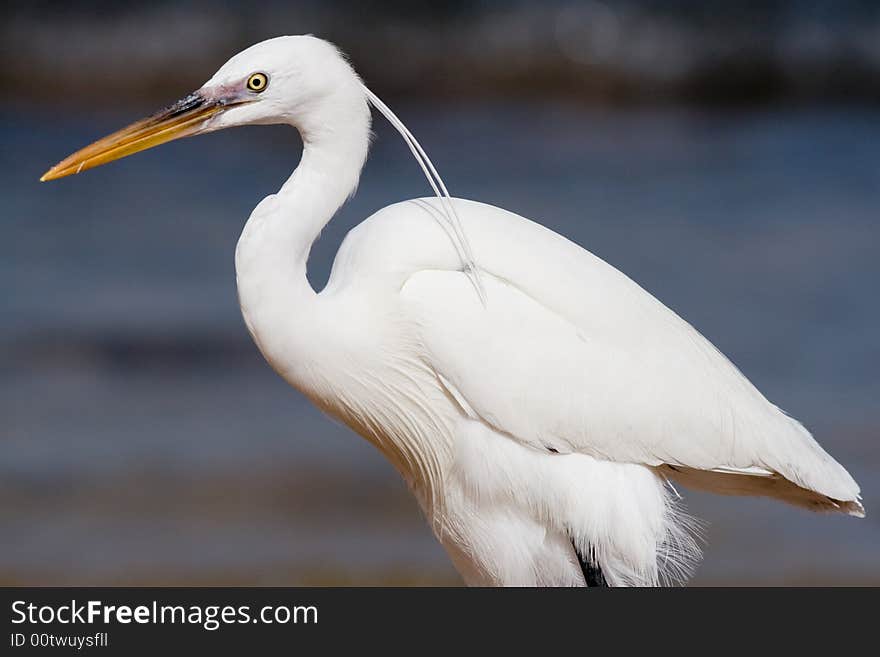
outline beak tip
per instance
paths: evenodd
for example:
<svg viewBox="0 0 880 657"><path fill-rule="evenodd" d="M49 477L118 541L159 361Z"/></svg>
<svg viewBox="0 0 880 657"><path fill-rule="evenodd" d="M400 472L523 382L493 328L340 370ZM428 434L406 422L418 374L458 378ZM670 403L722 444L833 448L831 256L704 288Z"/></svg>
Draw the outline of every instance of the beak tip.
<svg viewBox="0 0 880 657"><path fill-rule="evenodd" d="M61 177L67 174L62 174L58 171L58 167L52 167L43 174L39 179L40 182L46 182L54 180Z"/></svg>

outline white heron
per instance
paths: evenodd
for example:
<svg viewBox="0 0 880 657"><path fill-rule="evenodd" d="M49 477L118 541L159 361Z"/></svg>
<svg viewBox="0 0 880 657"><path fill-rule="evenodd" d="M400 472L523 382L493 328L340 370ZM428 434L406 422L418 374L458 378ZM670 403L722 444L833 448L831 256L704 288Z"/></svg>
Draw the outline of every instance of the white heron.
<svg viewBox="0 0 880 657"><path fill-rule="evenodd" d="M334 45L311 36L287 36L263 41L234 56L200 89L170 107L82 149L50 169L41 180L64 177L176 138L247 124L288 124L299 130L304 146L300 163L282 187L257 205L242 231L235 258L240 306L248 329L268 363L307 398L375 445L403 476L465 582L474 585L648 585L685 579L700 554L689 518L680 511L673 483L726 494L770 496L812 510L864 516L858 484L797 422L771 403L702 335L622 273L578 245L532 221L491 205L451 197L422 149L402 123L363 83ZM370 141L371 102L399 129L438 195L386 206L351 231L340 246L326 288L316 293L306 279L306 264L312 243L357 186Z"/></svg>

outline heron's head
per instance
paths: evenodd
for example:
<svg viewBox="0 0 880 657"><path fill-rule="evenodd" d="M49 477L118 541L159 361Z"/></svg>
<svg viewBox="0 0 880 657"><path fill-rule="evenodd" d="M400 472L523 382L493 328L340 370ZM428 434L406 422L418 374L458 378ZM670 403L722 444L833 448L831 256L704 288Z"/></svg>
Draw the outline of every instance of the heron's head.
<svg viewBox="0 0 880 657"><path fill-rule="evenodd" d="M67 157L44 174L41 181L53 180L104 164L175 139L241 125L289 123L300 129L306 139L323 131L331 131L352 122L359 124L366 122L368 132L369 112L364 87L346 60L332 44L311 36L283 36L261 42L232 57L199 89L159 112L107 136Z"/></svg>

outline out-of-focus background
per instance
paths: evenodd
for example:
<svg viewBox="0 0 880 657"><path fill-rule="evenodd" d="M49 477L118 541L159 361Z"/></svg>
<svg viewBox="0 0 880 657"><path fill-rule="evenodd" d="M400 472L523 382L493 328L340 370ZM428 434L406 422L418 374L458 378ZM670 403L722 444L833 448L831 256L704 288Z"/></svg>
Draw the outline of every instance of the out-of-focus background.
<svg viewBox="0 0 880 657"><path fill-rule="evenodd" d="M708 545L693 584L880 584L880 305L880 3L866 0L721 1L717 0L366 2L362 0L133 2L29 0L5 4L0 25L0 190L3 200L0 221L0 584L457 584L459 580L396 473L366 442L322 416L265 365L243 326L236 301L232 253L240 230L255 203L278 187L299 160L300 139L289 127L249 128L178 142L52 185L36 182L46 168L79 147L195 89L230 56L253 42L284 33L313 33L338 43L374 90L395 107L432 156L454 194L506 207L561 232L629 274L709 337L774 401L802 420L861 483L869 516L865 520L815 515L774 502L684 493L691 512L708 521ZM327 229L313 252L310 276L320 287L344 233L382 205L428 192L417 167L393 130L377 120L377 138L357 195Z"/></svg>

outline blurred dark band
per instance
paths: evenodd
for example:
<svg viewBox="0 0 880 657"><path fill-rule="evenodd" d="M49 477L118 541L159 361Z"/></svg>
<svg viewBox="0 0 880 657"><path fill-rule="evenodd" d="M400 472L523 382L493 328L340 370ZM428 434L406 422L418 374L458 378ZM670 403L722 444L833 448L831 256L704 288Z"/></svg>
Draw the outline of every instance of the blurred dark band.
<svg viewBox="0 0 880 657"><path fill-rule="evenodd" d="M627 0L475 2L456 0L429 3L332 1L188 2L121 3L96 0L75 3L44 0L14 3L0 26L0 82L17 97L100 103L121 98L152 100L177 95L183 87L200 85L217 65L249 44L280 34L314 33L336 43L351 55L364 79L382 96L513 97L557 96L601 104L676 102L722 105L787 101L844 100L880 101L880 50L875 46L880 23L878 3L858 0L798 0L742 3L731 0Z"/></svg>

